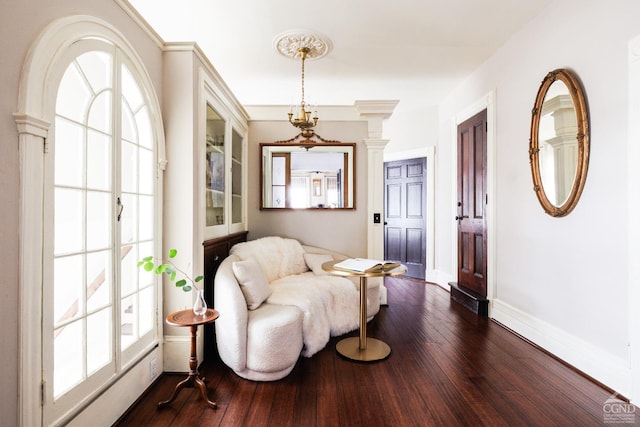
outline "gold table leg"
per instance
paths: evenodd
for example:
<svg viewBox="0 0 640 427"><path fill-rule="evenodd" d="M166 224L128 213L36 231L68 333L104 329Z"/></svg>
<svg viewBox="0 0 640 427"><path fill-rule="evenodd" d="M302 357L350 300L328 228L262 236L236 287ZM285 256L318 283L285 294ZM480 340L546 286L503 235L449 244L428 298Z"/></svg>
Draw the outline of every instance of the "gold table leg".
<svg viewBox="0 0 640 427"><path fill-rule="evenodd" d="M372 338L367 339L367 277L360 277L360 314L359 337L352 337L346 338L338 342L335 349L342 355L350 359L360 361L374 361L384 359L390 354L391 350L389 346L384 342L380 340Z"/></svg>

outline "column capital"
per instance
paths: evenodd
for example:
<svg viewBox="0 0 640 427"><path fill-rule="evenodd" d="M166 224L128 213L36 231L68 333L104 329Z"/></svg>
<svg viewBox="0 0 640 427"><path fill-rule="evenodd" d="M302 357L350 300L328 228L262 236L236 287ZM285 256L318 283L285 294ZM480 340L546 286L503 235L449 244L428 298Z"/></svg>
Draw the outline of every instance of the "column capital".
<svg viewBox="0 0 640 427"><path fill-rule="evenodd" d="M33 135L39 137L46 138L48 135L48 131L51 125L50 123L46 121L26 114L18 113L14 113L13 116L17 126L18 133L22 135L22 134L26 134Z"/></svg>
<svg viewBox="0 0 640 427"><path fill-rule="evenodd" d="M386 119L390 117L399 101L397 100L362 100L360 101L355 101L354 105L358 111L361 116L377 116L383 119Z"/></svg>
<svg viewBox="0 0 640 427"><path fill-rule="evenodd" d="M368 150L384 150L387 144L390 140L388 139L367 138L363 140Z"/></svg>
<svg viewBox="0 0 640 427"><path fill-rule="evenodd" d="M382 136L383 120L388 119L392 114L399 101L397 100L372 100L370 101L355 101L354 105L360 116L368 121L369 138L381 138Z"/></svg>

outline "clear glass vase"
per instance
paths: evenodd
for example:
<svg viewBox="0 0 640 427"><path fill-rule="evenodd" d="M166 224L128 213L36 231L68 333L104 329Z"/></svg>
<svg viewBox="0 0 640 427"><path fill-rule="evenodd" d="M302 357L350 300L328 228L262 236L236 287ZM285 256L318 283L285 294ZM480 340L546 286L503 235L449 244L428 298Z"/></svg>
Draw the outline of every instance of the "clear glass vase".
<svg viewBox="0 0 640 427"><path fill-rule="evenodd" d="M203 315L206 313L207 309L207 304L204 295L204 290L196 290L196 296L195 301L193 306L193 310L194 314L199 315Z"/></svg>

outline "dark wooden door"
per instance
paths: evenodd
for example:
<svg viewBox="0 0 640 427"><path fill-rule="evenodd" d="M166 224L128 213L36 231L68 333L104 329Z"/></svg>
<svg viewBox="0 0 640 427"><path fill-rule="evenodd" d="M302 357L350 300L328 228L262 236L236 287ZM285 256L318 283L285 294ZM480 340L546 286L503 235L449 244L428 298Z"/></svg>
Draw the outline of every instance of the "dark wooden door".
<svg viewBox="0 0 640 427"><path fill-rule="evenodd" d="M412 277L424 279L426 266L426 158L388 162L384 164L385 184L385 225L384 229L385 239L385 259L399 261L406 265L408 270L406 274Z"/></svg>
<svg viewBox="0 0 640 427"><path fill-rule="evenodd" d="M458 223L458 284L486 297L487 293L486 273L487 269L487 229L486 216L487 194L486 172L487 150L487 114L485 110L458 125L458 208L456 219Z"/></svg>

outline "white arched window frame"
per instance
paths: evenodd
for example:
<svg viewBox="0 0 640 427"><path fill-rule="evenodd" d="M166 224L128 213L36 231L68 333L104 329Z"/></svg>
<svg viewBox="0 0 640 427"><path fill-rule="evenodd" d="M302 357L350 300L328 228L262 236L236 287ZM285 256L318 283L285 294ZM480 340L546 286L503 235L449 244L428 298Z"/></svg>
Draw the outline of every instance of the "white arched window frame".
<svg viewBox="0 0 640 427"><path fill-rule="evenodd" d="M44 250L43 225L45 186L44 164L48 138L55 112L56 95L61 76L68 64L63 58L74 43L80 40L97 39L107 41L128 60L131 71L135 74L150 110L151 125L156 143L156 155L159 170L164 168L164 139L159 104L149 78L140 59L126 39L112 26L96 18L85 16L71 16L55 21L45 28L30 48L24 65L19 89L18 110L14 115L19 135L20 177L20 276L19 411L20 425L38 425L42 423L41 393L42 389L40 369L34 368L42 365L42 330L41 326L43 273L42 255ZM156 223L154 227L155 235L161 238L162 174L158 173L155 192ZM157 307L161 307L161 295L158 291ZM155 327L161 332L161 319ZM120 378L116 376L110 381L115 382ZM80 407L87 402L80 402Z"/></svg>

